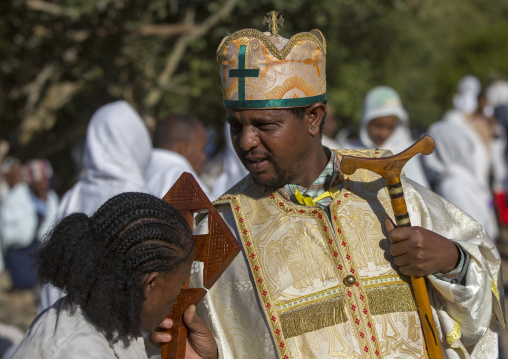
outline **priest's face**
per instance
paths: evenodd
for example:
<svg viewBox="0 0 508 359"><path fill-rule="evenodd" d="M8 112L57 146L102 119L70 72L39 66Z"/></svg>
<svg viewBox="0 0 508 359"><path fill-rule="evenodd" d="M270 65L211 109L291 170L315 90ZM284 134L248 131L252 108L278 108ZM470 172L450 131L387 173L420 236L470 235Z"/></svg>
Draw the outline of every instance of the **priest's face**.
<svg viewBox="0 0 508 359"><path fill-rule="evenodd" d="M227 120L230 125L230 132L233 145L238 157L253 177L256 183L276 189L288 183L304 185L312 182L315 178L309 178L310 168L316 165L312 154L316 152L308 150L316 144L314 124L310 125L306 115L300 119L289 110L284 109L268 110L251 110L228 110ZM319 127L316 133L319 137ZM318 147L321 141L318 139Z"/></svg>

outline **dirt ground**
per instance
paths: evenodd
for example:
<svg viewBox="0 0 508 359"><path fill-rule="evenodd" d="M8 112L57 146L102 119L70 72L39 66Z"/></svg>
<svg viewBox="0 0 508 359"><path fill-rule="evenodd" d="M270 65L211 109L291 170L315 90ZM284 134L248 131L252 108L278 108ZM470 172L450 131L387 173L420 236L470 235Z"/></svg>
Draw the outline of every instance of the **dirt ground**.
<svg viewBox="0 0 508 359"><path fill-rule="evenodd" d="M12 325L24 332L28 327L37 314L38 298L38 294L30 290L11 291L10 286L10 280L6 272L0 273L0 323ZM503 273L505 293L508 293L508 228L504 228L502 238L498 244L499 251L503 260ZM505 354L504 357L508 359L508 331L504 330L501 334L501 345ZM508 299L505 299L505 307L508 308Z"/></svg>

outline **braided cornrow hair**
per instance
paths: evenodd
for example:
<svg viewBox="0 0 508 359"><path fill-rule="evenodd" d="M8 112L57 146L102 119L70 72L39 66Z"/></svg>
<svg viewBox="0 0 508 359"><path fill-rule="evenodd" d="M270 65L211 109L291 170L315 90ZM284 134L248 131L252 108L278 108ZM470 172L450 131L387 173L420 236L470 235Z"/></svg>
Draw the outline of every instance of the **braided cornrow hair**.
<svg viewBox="0 0 508 359"><path fill-rule="evenodd" d="M41 284L49 283L67 292L67 299L82 306L90 316L95 324L105 335L108 340L115 342L124 337L140 335L141 312L144 299L145 301L141 275L155 271L169 272L187 259L192 252L194 244L191 230L186 221L174 207L158 198L148 194L131 192L119 194L107 201L90 217L82 213L71 214L58 223L48 236L47 240L37 255L38 273Z"/></svg>

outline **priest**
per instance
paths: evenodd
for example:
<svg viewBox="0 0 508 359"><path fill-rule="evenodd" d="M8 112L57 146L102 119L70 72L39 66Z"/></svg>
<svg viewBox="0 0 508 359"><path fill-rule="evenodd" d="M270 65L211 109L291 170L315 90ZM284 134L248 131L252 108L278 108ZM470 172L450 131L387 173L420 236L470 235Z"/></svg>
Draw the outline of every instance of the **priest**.
<svg viewBox="0 0 508 359"><path fill-rule="evenodd" d="M214 204L242 244L243 250L208 293L197 310L217 337L221 358L427 358L421 322L409 279L410 275L425 276L439 341L445 358L497 358L497 321L504 322L500 304L500 257L493 243L478 223L438 195L402 176L402 182L412 227L394 228L394 217L385 180L372 172L360 169L351 177L340 172L340 160L345 155L380 157L392 154L384 150L331 150L321 145L321 130L326 111L326 43L321 31L301 32L287 39L277 34L281 19L273 12L269 14L270 33L246 28L224 38L217 51L227 118L235 151L250 174L216 200ZM199 286L201 267L195 263L191 282ZM206 216L197 228L198 234L207 231Z"/></svg>

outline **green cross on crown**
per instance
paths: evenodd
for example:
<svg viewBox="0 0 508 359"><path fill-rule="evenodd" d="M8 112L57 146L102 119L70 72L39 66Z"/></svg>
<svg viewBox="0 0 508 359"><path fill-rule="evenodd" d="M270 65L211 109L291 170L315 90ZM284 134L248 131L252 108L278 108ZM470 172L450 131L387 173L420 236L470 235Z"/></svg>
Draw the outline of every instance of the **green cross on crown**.
<svg viewBox="0 0 508 359"><path fill-rule="evenodd" d="M229 77L238 77L238 101L245 101L245 77L259 77L259 69L245 69L245 61L246 45L241 45L239 55L239 65L238 69L229 69Z"/></svg>

